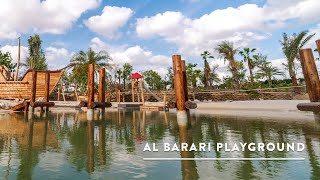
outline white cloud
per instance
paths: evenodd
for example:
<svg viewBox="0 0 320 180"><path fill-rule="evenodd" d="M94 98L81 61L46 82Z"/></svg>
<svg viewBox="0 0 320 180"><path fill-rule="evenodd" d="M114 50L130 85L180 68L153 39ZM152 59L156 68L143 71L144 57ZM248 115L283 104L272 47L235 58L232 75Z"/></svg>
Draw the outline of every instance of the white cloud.
<svg viewBox="0 0 320 180"><path fill-rule="evenodd" d="M44 1L34 0L1 0L0 13L0 39L12 39L17 37L21 33L46 33L61 34L71 27L81 15L83 13L98 6L102 0L48 0Z"/></svg>
<svg viewBox="0 0 320 180"><path fill-rule="evenodd" d="M139 37L146 38L157 36L163 37L167 41L176 44L180 53L189 56L198 56L204 50L212 50L221 40L230 40L235 42L236 46L247 46L250 42L263 39L269 36L273 30L284 27L290 23L305 22L315 22L320 19L320 4L318 0L285 0L280 2L277 0L268 0L264 6L260 7L255 4L248 4L242 5L236 8L230 7L223 9L219 9L195 19L191 19L185 16L180 12L171 12L169 11L149 17L145 17L137 20L136 31Z"/></svg>
<svg viewBox="0 0 320 180"><path fill-rule="evenodd" d="M3 52L10 52L14 63L16 63L18 58L18 46L14 46L7 45L0 47L0 50ZM28 55L28 48L24 46L21 46L20 49L20 60L23 64L25 62Z"/></svg>
<svg viewBox="0 0 320 180"><path fill-rule="evenodd" d="M70 60L75 53L73 52L69 52L67 49L63 48L50 47L52 46L45 48L45 53L47 64L48 62L49 69L59 69L64 67L70 63Z"/></svg>
<svg viewBox="0 0 320 180"><path fill-rule="evenodd" d="M105 43L98 38L96 37L91 40L91 44L90 47L91 47L96 51L104 50L108 52L112 58L114 63L117 65L121 66L125 63L129 63L134 66L134 71L140 71L149 70L151 69L157 71L163 78L166 73L166 71L167 67L171 66L171 58L166 56L162 55L153 54L153 52L146 50L139 46L138 45L129 47L125 46L119 46L117 47L111 46Z"/></svg>
<svg viewBox="0 0 320 180"><path fill-rule="evenodd" d="M122 7L109 6L105 6L101 15L93 16L88 19L88 20L84 21L85 25L92 31L104 36L104 37L113 38L117 36L118 30L126 24L129 19L133 14L133 12L130 8Z"/></svg>

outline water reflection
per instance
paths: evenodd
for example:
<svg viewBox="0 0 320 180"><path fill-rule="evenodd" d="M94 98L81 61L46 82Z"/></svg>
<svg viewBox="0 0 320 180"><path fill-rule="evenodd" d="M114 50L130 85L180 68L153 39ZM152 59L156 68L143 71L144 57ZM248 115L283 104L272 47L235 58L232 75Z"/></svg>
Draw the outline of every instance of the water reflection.
<svg viewBox="0 0 320 180"><path fill-rule="evenodd" d="M0 115L0 176L9 179L80 178L106 179L104 178L130 179L134 178L153 179L244 179L274 178L281 179L295 178L302 179L320 179L320 129L317 123L291 123L278 121L268 122L249 120L219 116L214 116L194 114L187 114L187 119L178 119L175 113L162 112L118 111L113 112L107 111L105 112L95 113L92 121L87 121L86 113L67 113L37 114L33 116L21 114L10 114ZM217 151L215 146L217 142L225 143L244 142L248 143L253 142L282 142L286 143L295 142L303 142L306 146L305 151L300 153L292 152L270 152L266 151L260 152L252 152L247 149L242 152L233 152ZM183 158L208 157L305 157L307 161L184 161L178 162L143 161L143 157L155 157L179 157ZM197 144L203 142L212 144L211 152L165 152L161 150L163 142ZM147 153L142 151L146 142L156 143L160 150L156 153ZM175 172L182 172L178 177Z"/></svg>

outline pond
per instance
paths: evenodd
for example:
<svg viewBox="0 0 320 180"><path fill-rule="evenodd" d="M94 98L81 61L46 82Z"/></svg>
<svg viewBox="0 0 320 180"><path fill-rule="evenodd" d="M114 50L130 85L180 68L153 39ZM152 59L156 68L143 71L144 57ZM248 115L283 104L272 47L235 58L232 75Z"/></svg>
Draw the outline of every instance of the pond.
<svg viewBox="0 0 320 180"><path fill-rule="evenodd" d="M44 114L36 114L29 118L23 114L1 114L0 119L0 179L136 179L285 179L320 179L320 125L316 122L300 123L274 120L264 121L263 120L192 113L188 114L186 122L182 123L177 120L177 114L172 112L108 111L103 114L96 113L93 121L86 121L86 113L80 112L64 112ZM305 144L303 152L289 151L266 151L262 152L245 150L232 152L218 151L214 147L217 142L222 143L249 142L260 143L277 142L294 143L299 142ZM212 147L211 151L183 152L172 151L168 152L163 151L163 143L210 143ZM301 157L305 160L271 160L267 161L261 160L221 160L217 159L210 161L192 160L156 161L147 161L143 158L235 158L233 157L254 158L290 158ZM159 150L158 152L143 152L146 143L155 144Z"/></svg>

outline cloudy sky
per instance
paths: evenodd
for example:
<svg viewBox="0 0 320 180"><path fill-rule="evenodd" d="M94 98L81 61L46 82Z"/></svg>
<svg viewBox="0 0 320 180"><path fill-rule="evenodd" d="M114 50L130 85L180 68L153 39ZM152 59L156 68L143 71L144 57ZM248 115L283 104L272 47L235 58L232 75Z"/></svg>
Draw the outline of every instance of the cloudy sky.
<svg viewBox="0 0 320 180"><path fill-rule="evenodd" d="M121 65L127 62L133 64L136 71L152 69L157 71L163 75L171 64L171 55L180 54L189 62L197 63L202 67L201 52L207 50L213 53L216 58L211 64L220 64L219 72L221 76L226 75L225 66L213 49L221 40L229 40L234 42L237 47L256 47L260 53L266 54L273 63L280 67L283 58L279 41L284 31L289 34L306 30L318 34L307 47L314 47L314 41L320 37L320 0L160 0L44 0L0 0L0 50L11 52L15 62L17 58L17 38L21 35L22 51L22 60L25 60L27 53L27 40L32 34L39 33L43 42L43 47L50 68L55 69L60 68L68 64L71 57L80 50L87 50L90 46L95 50L106 50L112 57L115 63Z"/></svg>

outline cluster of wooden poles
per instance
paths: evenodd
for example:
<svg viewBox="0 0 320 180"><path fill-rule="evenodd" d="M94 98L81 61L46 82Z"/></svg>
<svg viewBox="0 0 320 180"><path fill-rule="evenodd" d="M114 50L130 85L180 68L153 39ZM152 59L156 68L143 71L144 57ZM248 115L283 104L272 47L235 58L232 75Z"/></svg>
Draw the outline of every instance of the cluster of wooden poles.
<svg viewBox="0 0 320 180"><path fill-rule="evenodd" d="M190 101L188 101L188 90L187 81L186 68L186 64L185 60L181 60L181 56L179 55L173 55L172 58L173 66L174 82L174 86L176 98L176 105L177 111L185 111L188 109L193 109L197 107L195 103Z"/></svg>
<svg viewBox="0 0 320 180"><path fill-rule="evenodd" d="M300 59L307 90L309 97L311 103L301 103L297 105L297 109L304 111L309 111L320 112L320 84L319 77L317 69L315 62L315 60L312 49L308 48L306 49L300 49L299 51ZM320 54L320 40L317 40L316 43L319 54Z"/></svg>
<svg viewBox="0 0 320 180"><path fill-rule="evenodd" d="M95 93L94 86L94 79L95 69L94 64L89 64L88 69L88 101L81 101L80 103L80 107L87 107L87 109L88 117L92 115L93 115L93 111L95 108L99 108L102 110L103 110L107 107L111 107L111 103L109 102L105 102L106 84L105 68L100 68L99 71L99 75L98 94L98 102L95 102L95 98L94 97ZM88 120L91 120L91 118L88 118Z"/></svg>

